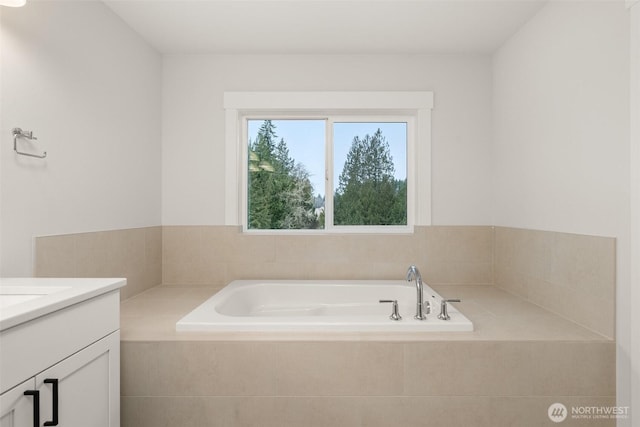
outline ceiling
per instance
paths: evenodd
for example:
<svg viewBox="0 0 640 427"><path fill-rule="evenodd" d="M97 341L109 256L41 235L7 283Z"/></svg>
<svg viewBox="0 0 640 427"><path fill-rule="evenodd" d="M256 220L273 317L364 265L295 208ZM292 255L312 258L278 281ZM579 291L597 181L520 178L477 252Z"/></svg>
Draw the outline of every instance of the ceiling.
<svg viewBox="0 0 640 427"><path fill-rule="evenodd" d="M491 53L513 34L541 8L545 0L471 0L322 0L103 0L111 9L161 53L169 54L188 53L314 54L455 53Z"/></svg>

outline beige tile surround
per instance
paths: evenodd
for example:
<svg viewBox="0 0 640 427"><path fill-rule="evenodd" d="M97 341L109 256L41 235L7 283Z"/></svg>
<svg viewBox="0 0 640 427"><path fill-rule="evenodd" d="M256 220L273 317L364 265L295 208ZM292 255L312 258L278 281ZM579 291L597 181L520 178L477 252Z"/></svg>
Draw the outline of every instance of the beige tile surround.
<svg viewBox="0 0 640 427"><path fill-rule="evenodd" d="M214 293L218 287L191 285L164 285L153 288L123 302L121 311L122 427L171 426L341 426L386 427L392 425L425 426L429 425L468 426L515 426L520 427L554 425L547 419L547 407L556 402L579 406L613 405L615 401L615 342L494 286L460 285L435 285L436 290L445 297L461 297L463 301L457 305L474 323L475 331L468 333L358 334L262 334L176 333L175 322ZM568 420L561 425L614 426L614 420Z"/></svg>
<svg viewBox="0 0 640 427"><path fill-rule="evenodd" d="M164 227L40 237L36 241L36 271L38 276L126 276L129 281L122 307L122 427L170 426L387 426L391 425L512 426L552 426L545 412L551 403L560 402L569 407L615 405L615 343L607 338L613 313L615 246L614 239L491 227L418 227L413 235L285 236L246 236L236 227ZM475 323L474 333L414 335L389 337L364 335L271 337L239 335L230 339L204 334L176 334L175 321L234 278L398 278L410 263L419 265L426 279L445 297L463 297L460 307ZM601 323L591 323L577 305L592 302L591 294L602 300L605 311L597 316ZM562 426L614 426L615 420L566 420ZM545 296L572 297L573 306L564 309Z"/></svg>
<svg viewBox="0 0 640 427"><path fill-rule="evenodd" d="M496 227L494 233L494 283L498 286L548 310L559 314L612 339L615 335L615 239L611 238L552 232Z"/></svg>
<svg viewBox="0 0 640 427"><path fill-rule="evenodd" d="M175 322L215 292L217 287L190 285L163 285L149 290L123 302L121 311L122 333L121 353L122 427L172 426L179 427L211 426L313 426L386 427L392 425L422 426L443 425L464 427L503 426L527 427L554 425L547 417L547 409L551 403L560 402L568 406L609 406L615 404L615 342L494 286L458 285L436 285L436 290L445 297L458 296L464 300L457 305L474 323L475 331L471 333L384 334L252 334L176 333ZM615 420L568 420L561 425L578 426L615 426Z"/></svg>
<svg viewBox="0 0 640 427"><path fill-rule="evenodd" d="M121 303L121 341L163 341L305 341L501 341L608 341L605 337L501 289L490 285L434 285L434 289L445 298L460 298L462 302L454 304L474 323L474 331L451 333L441 332L418 333L414 332L400 333L328 333L290 332L254 333L250 332L218 333L176 332L175 325L177 321L218 291L219 287L194 285L164 285L154 287Z"/></svg>
<svg viewBox="0 0 640 427"><path fill-rule="evenodd" d="M413 234L368 235L362 234L338 235L251 235L243 233L240 227L224 226L163 226L163 283L170 285L224 285L235 279L395 279L402 277L408 265L417 264L431 284L492 284L493 245L492 228L481 226L429 227L416 227Z"/></svg>
<svg viewBox="0 0 640 427"><path fill-rule="evenodd" d="M444 396L354 396L320 397L231 396L227 397L207 396L195 396L175 397L164 396L160 397L127 397L122 400L123 427L173 426L186 427L257 427L385 427L396 426L419 427L437 426L466 427L535 427L560 425L574 427L616 426L615 422L610 420L582 420L569 418L560 424L552 423L546 416L550 404L560 401L570 408L574 406L615 406L615 397L538 397Z"/></svg>
<svg viewBox="0 0 640 427"><path fill-rule="evenodd" d="M36 238L36 277L126 277L129 283L122 293L124 300L156 285L205 285L219 288L236 279L398 279L410 264L417 264L430 285L495 285L610 338L615 335L615 239L610 238L500 227L476 226L442 226L416 227L413 234L385 235L247 235L237 226L165 226L43 237Z"/></svg>
<svg viewBox="0 0 640 427"><path fill-rule="evenodd" d="M180 426L364 426L369 427L397 425L421 426L425 425L476 426L537 426L552 425L547 416L547 409L551 403L560 402L566 405L615 405L615 344L610 342L442 342L221 342L217 341L187 342L161 342L124 342L122 348L122 426L141 427L163 425ZM614 426L613 419L590 422L569 420L562 425Z"/></svg>
<svg viewBox="0 0 640 427"><path fill-rule="evenodd" d="M169 285L205 285L222 286L237 279L398 279L409 264L419 265L425 279L432 285L482 285L493 284L608 337L614 338L615 311L615 239L611 238L500 227L474 226L442 226L416 227L414 234L402 235L251 235L242 233L240 227L218 226L164 226L163 231L163 283Z"/></svg>
<svg viewBox="0 0 640 427"><path fill-rule="evenodd" d="M121 289L121 299L128 298L162 283L162 226L151 227L38 237L35 241L35 277L127 277L127 286Z"/></svg>

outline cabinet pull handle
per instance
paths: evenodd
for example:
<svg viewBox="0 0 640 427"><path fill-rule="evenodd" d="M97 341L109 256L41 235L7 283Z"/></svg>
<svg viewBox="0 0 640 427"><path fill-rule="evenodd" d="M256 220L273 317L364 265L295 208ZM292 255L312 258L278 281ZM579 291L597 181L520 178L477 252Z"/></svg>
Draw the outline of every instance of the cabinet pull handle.
<svg viewBox="0 0 640 427"><path fill-rule="evenodd" d="M26 396L33 396L33 427L39 427L40 423L39 418L39 391L37 390L28 390L24 392L25 397Z"/></svg>
<svg viewBox="0 0 640 427"><path fill-rule="evenodd" d="M44 426L58 426L58 379L44 379L44 383L48 384L52 384L53 389L52 390L52 420L44 422Z"/></svg>

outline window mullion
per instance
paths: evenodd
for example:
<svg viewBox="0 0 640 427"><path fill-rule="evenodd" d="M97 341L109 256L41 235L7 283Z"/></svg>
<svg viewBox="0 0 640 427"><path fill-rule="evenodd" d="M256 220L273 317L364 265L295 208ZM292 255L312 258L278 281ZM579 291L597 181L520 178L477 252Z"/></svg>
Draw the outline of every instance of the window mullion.
<svg viewBox="0 0 640 427"><path fill-rule="evenodd" d="M249 153L248 138L248 121L246 117L240 118L241 124L239 132L240 136L240 143L238 167L241 172L241 180L242 184L241 189L241 197L239 209L241 216L240 220L243 227L244 232L248 231L249 227L249 184L248 157Z"/></svg>
<svg viewBox="0 0 640 427"><path fill-rule="evenodd" d="M334 230L333 209L333 185L334 187L333 178L334 173L333 154L333 127L334 121L333 117L328 117L326 121L325 142L325 223L325 230L330 231Z"/></svg>

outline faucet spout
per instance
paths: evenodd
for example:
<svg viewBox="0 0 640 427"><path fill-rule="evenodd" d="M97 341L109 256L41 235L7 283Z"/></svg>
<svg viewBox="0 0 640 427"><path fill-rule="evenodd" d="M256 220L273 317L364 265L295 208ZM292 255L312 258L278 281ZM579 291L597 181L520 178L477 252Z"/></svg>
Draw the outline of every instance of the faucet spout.
<svg viewBox="0 0 640 427"><path fill-rule="evenodd" d="M407 271L406 279L408 282L415 281L416 288L417 294L416 313L414 317L417 320L426 320L426 316L424 312L423 285L422 278L420 273L418 269L415 265L411 265Z"/></svg>

